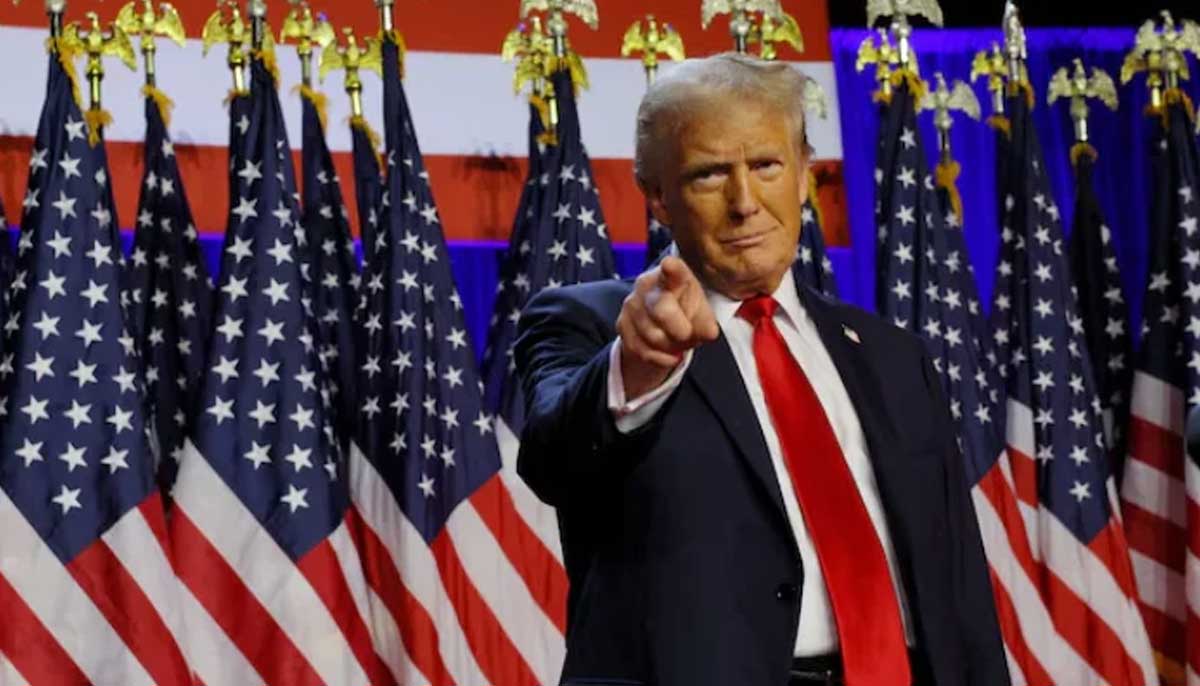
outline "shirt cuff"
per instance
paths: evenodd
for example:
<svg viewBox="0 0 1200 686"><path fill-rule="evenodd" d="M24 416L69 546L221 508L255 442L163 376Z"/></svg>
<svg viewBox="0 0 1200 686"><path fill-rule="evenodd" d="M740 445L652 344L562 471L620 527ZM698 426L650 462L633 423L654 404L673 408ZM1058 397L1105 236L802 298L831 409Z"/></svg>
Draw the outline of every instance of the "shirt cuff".
<svg viewBox="0 0 1200 686"><path fill-rule="evenodd" d="M620 361L621 341L619 335L610 349L608 380L608 408L613 414L617 430L621 433L629 433L647 424L665 403L676 388L680 385L692 358L692 350L687 351L680 363L665 381L658 387L632 400L626 400Z"/></svg>

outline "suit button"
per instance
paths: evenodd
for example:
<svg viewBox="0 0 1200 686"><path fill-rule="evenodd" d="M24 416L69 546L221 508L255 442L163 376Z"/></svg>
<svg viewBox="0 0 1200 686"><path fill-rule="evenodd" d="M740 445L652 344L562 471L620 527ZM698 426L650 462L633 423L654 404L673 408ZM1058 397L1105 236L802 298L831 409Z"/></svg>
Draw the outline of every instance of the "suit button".
<svg viewBox="0 0 1200 686"><path fill-rule="evenodd" d="M784 583L778 586L775 594L778 601L785 602L790 602L797 596L798 590L796 584Z"/></svg>

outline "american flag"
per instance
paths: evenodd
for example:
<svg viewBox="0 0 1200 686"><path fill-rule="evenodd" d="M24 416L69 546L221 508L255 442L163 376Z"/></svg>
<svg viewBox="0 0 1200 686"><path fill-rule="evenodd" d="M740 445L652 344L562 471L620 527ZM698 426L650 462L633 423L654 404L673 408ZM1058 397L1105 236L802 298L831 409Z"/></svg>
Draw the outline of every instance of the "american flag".
<svg viewBox="0 0 1200 686"><path fill-rule="evenodd" d="M930 271L937 268L934 240L942 233L942 214L937 204L935 189L927 172L923 149L919 142L913 97L907 82L902 82L890 96L880 103L881 122L874 175L876 192L874 209L878 243L877 248L876 303L882 314L897 326L920 334L928 326L927 337L935 340L941 336L940 325L941 303L938 293L939 283ZM932 297L926 297L923 291L913 292L913 286L930 284Z"/></svg>
<svg viewBox="0 0 1200 686"><path fill-rule="evenodd" d="M520 437L525 424L525 398L512 353L520 313L533 295L547 288L615 277L613 254L593 177L592 166L580 136L580 122L569 74L562 72L551 77L559 114L555 145L539 146L542 122L535 109L531 108L529 134L530 172L527 197L522 198L502 270L483 363L485 410L495 418L494 427L502 461L501 477L525 526L536 535L537 555L529 560L542 566L529 570L543 580L549 594L567 593L567 583L555 510L541 502L516 473ZM551 616L556 625L565 629L565 610L556 603ZM549 636L559 642L562 636Z"/></svg>
<svg viewBox="0 0 1200 686"><path fill-rule="evenodd" d="M952 198L952 194L959 196L955 181L942 178L935 181L938 203L936 212L943 218L950 267L956 279L962 279L962 300L966 302L968 315L968 330L977 359L976 364L985 371L986 379L979 385L987 390L985 395L990 406L998 411L1002 407L999 377L996 371L996 357L991 346L991 334L986 315L980 304L975 269L967 251L961 208ZM950 158L949 164L958 164ZM1002 419L998 414L993 419Z"/></svg>
<svg viewBox="0 0 1200 686"><path fill-rule="evenodd" d="M166 99L160 92L150 91L145 99L146 136L143 154L145 171L142 181L131 262L130 321L141 350L149 416L155 437L151 445L157 449L157 477L164 494L168 493L177 472L183 444L196 409L197 395L207 359L205 348L210 334L213 286L203 257L161 105Z"/></svg>
<svg viewBox="0 0 1200 686"><path fill-rule="evenodd" d="M13 269L13 260L12 243L8 228L8 222L3 203L0 203L0 321L4 320L6 308L7 288ZM4 338L0 334L0 339Z"/></svg>
<svg viewBox="0 0 1200 686"><path fill-rule="evenodd" d="M1151 212L1150 267L1143 308L1140 349L1133 381L1131 417L1128 434L1129 449L1121 495L1141 609L1165 684L1200 685L1200 466L1185 452L1184 431L1186 412L1200 403L1200 234L1197 230L1200 219L1200 160L1181 95L1175 92L1164 114L1154 154L1154 193Z"/></svg>
<svg viewBox="0 0 1200 686"><path fill-rule="evenodd" d="M880 272L886 279L879 290L878 312L896 325L926 338L936 368L943 374L951 404L951 414L959 424L970 480L973 485L1004 452L997 417L1001 391L986 370L987 341L973 269L967 252L960 220L951 207L945 189L936 186L928 172L925 153L918 130L913 96L906 81L894 91L883 112L876 180L877 195L876 218L882 239Z"/></svg>
<svg viewBox="0 0 1200 686"><path fill-rule="evenodd" d="M647 207L647 245L646 266L656 263L664 251L669 248L673 241L669 227L663 224L653 217L651 211Z"/></svg>
<svg viewBox="0 0 1200 686"><path fill-rule="evenodd" d="M923 336L942 378L964 459L964 470L978 515L992 582L993 595L1012 679L1017 685L1049 686L1053 683L1030 653L1029 643L1049 630L1048 613L1023 571L1004 530L995 524L999 513L1007 513L1020 543L1028 540L1009 478L1011 466L1004 444L1000 386L987 361L988 350L977 289L958 216L952 209L946 188L935 187L928 173L908 82L898 86L884 110L877 181L877 222L884 237L881 272L887 279L879 305L880 313L902 327Z"/></svg>
<svg viewBox="0 0 1200 686"><path fill-rule="evenodd" d="M329 385L322 367L316 339L318 329L303 272L306 231L300 226L292 166L275 80L258 57L251 64L252 95L236 97L231 109L241 147L230 151L236 192L231 208L207 368L192 438L185 443L170 526L187 612L189 651L195 651L197 671L205 684L384 684L395 683L374 651L367 621L367 592L348 522L347 478Z"/></svg>
<svg viewBox="0 0 1200 686"><path fill-rule="evenodd" d="M615 269L597 190L590 182L592 167L579 135L580 125L571 82L565 73L554 75L552 82L560 116L554 145L541 147L542 121L535 109L530 110L529 140L530 172L503 266L483 361L485 408L495 419L495 431L502 461L501 477L524 523L537 537L539 570L534 571L544 579L551 593L567 593L567 583L555 510L541 502L516 473L520 436L525 424L525 397L515 366L513 347L520 313L531 297L546 288L615 277ZM565 628L565 608L554 607L556 624Z"/></svg>
<svg viewBox="0 0 1200 686"><path fill-rule="evenodd" d="M6 353L0 356L0 552L0 683L191 684L181 647L182 630L175 577L169 557L162 502L155 484L144 413L136 343L120 303L122 259L104 143L89 146L87 125L72 92L71 65L51 53L45 102L32 153L16 271L9 290L11 308L4 326Z"/></svg>
<svg viewBox="0 0 1200 686"><path fill-rule="evenodd" d="M352 147L352 160L354 175L356 204L359 221L360 238L364 257L363 264L369 264L371 255L374 250L379 223L380 197L382 190L382 182L377 151L369 125L364 119L352 118L351 123Z"/></svg>
<svg viewBox="0 0 1200 686"><path fill-rule="evenodd" d="M571 82L564 73L551 78L559 113L556 144L540 151L536 142L541 130L541 120L531 108L529 192L517 214L498 289L483 364L487 410L497 417L496 431L508 483L546 545L561 559L554 512L542 505L517 476L515 471L520 435L524 425L524 394L515 370L512 350L519 314L532 296L547 288L615 277L614 259L597 190L592 181L592 167L580 136L580 125ZM561 568L553 570L556 576L562 572Z"/></svg>
<svg viewBox="0 0 1200 686"><path fill-rule="evenodd" d="M341 187L327 144L321 114L313 92L302 89L303 122L302 135L302 224L307 234L307 262L301 268L309 270L304 278L310 282L313 311L318 323L317 348L322 367L327 369L331 397L336 410L336 433L344 442L351 438L357 413L354 389L356 357L356 330L352 315L360 279L354 245L351 238L347 210L343 202Z"/></svg>
<svg viewBox="0 0 1200 686"><path fill-rule="evenodd" d="M510 436L516 426L517 436L524 423L524 405L521 384L516 382L512 345L520 312L533 294L533 287L529 275L532 261L538 258L531 249L538 230L554 230L540 223L543 197L542 184L547 146L539 141L545 130L537 109L531 104L529 120L528 171L510 234L509 245L503 260L482 363L482 377L484 384L484 407L487 412L505 423ZM559 550L555 528L552 550Z"/></svg>
<svg viewBox="0 0 1200 686"><path fill-rule="evenodd" d="M800 278L801 282L828 296L837 297L838 292L832 265L826 251L819 209L814 200L816 177L809 172L810 193L802 208L802 224L796 258L792 271Z"/></svg>
<svg viewBox="0 0 1200 686"><path fill-rule="evenodd" d="M1011 468L1003 474L1016 496L1015 508L1007 501L992 501L995 513L979 508L984 530L997 547L1006 541L1019 568L1009 588L1023 631L1025 617L1039 618L1042 610L1032 602L1022 606L1020 592L1030 584L1048 610L1053 632L1034 627L1024 633L1029 655L1016 656L1040 667L1023 675L1031 682L1045 678L1055 684L1152 684L1155 679L1153 658L1137 606L1129 553L1117 509L1115 487L1108 468L1101 409L1064 248L1058 210L1052 196L1024 91L1008 98L1011 132L1001 196L1003 203L1002 242L991 315L995 347L1007 397L1005 431Z"/></svg>
<svg viewBox="0 0 1200 686"><path fill-rule="evenodd" d="M558 72L550 78L560 117L555 132L557 143L545 151L536 204L536 224L532 231L528 248L531 255L527 275L530 281L530 291L534 293L542 289L612 277L615 273L613 253L590 160L583 143L573 85L567 72Z"/></svg>
<svg viewBox="0 0 1200 686"><path fill-rule="evenodd" d="M388 36L383 47L387 177L381 241L364 280L366 343L359 382L361 417L356 444L351 447L351 494L361 521L359 541L373 597L377 634L390 651L385 657L403 683L507 686L557 683L562 657L565 626L565 589L550 583L543 572L557 562L521 518L501 477L492 417L484 410L480 382L427 173L400 80L397 44Z"/></svg>
<svg viewBox="0 0 1200 686"><path fill-rule="evenodd" d="M1133 369L1132 344L1129 328L1129 311L1124 297L1111 230L1107 225L1093 185L1094 149L1084 144L1072 149L1075 171L1075 211L1069 245L1070 261L1084 326L1086 343L1104 416L1104 428L1109 457L1110 470L1119 485L1125 459L1125 434Z"/></svg>

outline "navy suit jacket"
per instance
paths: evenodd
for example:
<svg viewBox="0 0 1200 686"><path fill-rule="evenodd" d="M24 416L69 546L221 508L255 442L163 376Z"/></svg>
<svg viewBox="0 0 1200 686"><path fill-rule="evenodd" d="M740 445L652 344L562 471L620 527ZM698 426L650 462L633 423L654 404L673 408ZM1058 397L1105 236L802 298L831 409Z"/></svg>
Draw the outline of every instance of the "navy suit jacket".
<svg viewBox="0 0 1200 686"><path fill-rule="evenodd" d="M608 361L620 307L632 288L631 281L606 281L544 291L529 303L520 322L515 357L528 401L517 470L539 497L557 509L569 582L567 649L562 684L684 686L786 686L795 643L804 570L761 428L725 337L696 349L684 381L650 423L627 435L617 431L607 404ZM798 283L801 300L818 329L851 398L864 432L909 605L918 649L927 657L937 686L1009 684L983 549L952 423L939 378L919 339L861 310L831 301Z"/></svg>

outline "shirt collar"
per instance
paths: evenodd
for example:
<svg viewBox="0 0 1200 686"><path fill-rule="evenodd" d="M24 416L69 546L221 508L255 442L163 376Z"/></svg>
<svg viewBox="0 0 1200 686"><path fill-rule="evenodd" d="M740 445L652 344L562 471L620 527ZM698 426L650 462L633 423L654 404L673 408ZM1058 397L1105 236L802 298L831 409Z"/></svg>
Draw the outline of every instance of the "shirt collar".
<svg viewBox="0 0 1200 686"><path fill-rule="evenodd" d="M793 326L799 328L804 321L808 320L808 316L800 299L793 273L789 270L781 280L780 284L772 296L779 305L779 312L788 318ZM705 287L705 293L718 325L723 328L734 319L741 302L730 298L716 291Z"/></svg>

